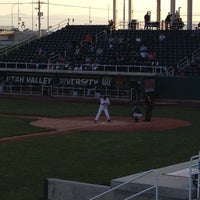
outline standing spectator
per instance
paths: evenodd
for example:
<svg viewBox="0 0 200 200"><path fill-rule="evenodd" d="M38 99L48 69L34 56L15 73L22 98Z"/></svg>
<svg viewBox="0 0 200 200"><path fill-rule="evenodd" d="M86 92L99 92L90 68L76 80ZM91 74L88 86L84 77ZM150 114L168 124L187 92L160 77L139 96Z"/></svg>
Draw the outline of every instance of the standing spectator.
<svg viewBox="0 0 200 200"><path fill-rule="evenodd" d="M115 25L113 20L112 19L108 21L108 24L107 33L110 37L111 36L113 31L115 30Z"/></svg>
<svg viewBox="0 0 200 200"><path fill-rule="evenodd" d="M146 11L148 12L144 15L144 20L145 24L144 29L148 30L146 29L148 29L148 25L150 21L150 11Z"/></svg>
<svg viewBox="0 0 200 200"><path fill-rule="evenodd" d="M198 24L198 29L200 29L200 21Z"/></svg>
<svg viewBox="0 0 200 200"><path fill-rule="evenodd" d="M165 29L168 30L170 26L171 16L172 16L169 11L168 14L165 19Z"/></svg>
<svg viewBox="0 0 200 200"><path fill-rule="evenodd" d="M146 122L150 122L151 120L152 113L153 107L153 102L151 97L148 93L145 97L144 104L145 113L145 117L144 121Z"/></svg>
<svg viewBox="0 0 200 200"><path fill-rule="evenodd" d="M108 110L109 105L110 107L110 101L108 97L107 96L103 96L102 98L101 96L99 108L95 118L94 122L97 122L103 110L105 114L108 122L112 121L110 120L110 116Z"/></svg>

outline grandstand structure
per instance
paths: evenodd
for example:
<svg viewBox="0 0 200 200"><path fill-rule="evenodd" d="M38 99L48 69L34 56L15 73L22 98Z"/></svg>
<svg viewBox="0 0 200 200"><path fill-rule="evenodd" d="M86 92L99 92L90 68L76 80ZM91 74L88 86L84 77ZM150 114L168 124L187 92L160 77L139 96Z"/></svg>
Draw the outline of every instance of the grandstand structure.
<svg viewBox="0 0 200 200"><path fill-rule="evenodd" d="M30 34L31 37L14 43L13 45L2 47L0 51L0 62L1 82L0 93L5 94L36 95L44 95L58 97L93 98L97 98L101 95L107 95L111 98L116 99L139 101L143 100L144 93L149 92L159 99L166 98L200 99L199 95L196 96L197 84L200 72L199 60L200 56L200 30L197 26L195 30L187 30L182 27L176 26L172 26L167 29L160 21L155 27L149 24L150 27L144 30L137 27L137 23L130 26L126 29L116 29L115 24L111 19L110 24L102 25L70 25L66 23L58 29L50 31L42 36ZM167 87L172 84L179 85L185 85L182 91L177 87ZM164 35L165 39L161 41L159 35ZM186 88L192 85L194 91ZM196 78L191 80L191 76Z"/></svg>

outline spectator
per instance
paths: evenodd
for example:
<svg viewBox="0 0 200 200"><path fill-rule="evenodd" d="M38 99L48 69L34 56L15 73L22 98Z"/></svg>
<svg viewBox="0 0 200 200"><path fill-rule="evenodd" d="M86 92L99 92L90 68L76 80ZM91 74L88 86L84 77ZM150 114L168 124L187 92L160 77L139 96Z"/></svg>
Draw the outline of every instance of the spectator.
<svg viewBox="0 0 200 200"><path fill-rule="evenodd" d="M142 40L141 39L137 34L135 41L136 41L136 43L140 44Z"/></svg>
<svg viewBox="0 0 200 200"><path fill-rule="evenodd" d="M144 20L145 24L144 29L148 29L148 25L150 21L150 11L146 11L148 12L144 15Z"/></svg>
<svg viewBox="0 0 200 200"><path fill-rule="evenodd" d="M90 33L86 34L85 40L88 45L92 43L91 35L89 34Z"/></svg>
<svg viewBox="0 0 200 200"><path fill-rule="evenodd" d="M172 16L169 11L168 14L165 19L165 29L168 30L170 26L171 16Z"/></svg>
<svg viewBox="0 0 200 200"><path fill-rule="evenodd" d="M156 55L158 54L150 52L149 52L147 56L150 61L154 61L156 59Z"/></svg>
<svg viewBox="0 0 200 200"><path fill-rule="evenodd" d="M140 49L139 51L142 52L147 52L147 46L145 44L141 44Z"/></svg>
<svg viewBox="0 0 200 200"><path fill-rule="evenodd" d="M159 36L159 41L162 42L166 40L166 37L162 32Z"/></svg>
<svg viewBox="0 0 200 200"><path fill-rule="evenodd" d="M96 61L97 63L102 61L103 57L103 49L100 47L98 47L96 51Z"/></svg>

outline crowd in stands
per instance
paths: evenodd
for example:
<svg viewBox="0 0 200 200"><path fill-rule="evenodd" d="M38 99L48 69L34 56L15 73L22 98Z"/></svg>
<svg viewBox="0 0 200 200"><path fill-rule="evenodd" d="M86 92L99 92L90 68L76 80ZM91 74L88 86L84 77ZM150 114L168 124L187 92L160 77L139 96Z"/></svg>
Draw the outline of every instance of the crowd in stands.
<svg viewBox="0 0 200 200"><path fill-rule="evenodd" d="M57 62L57 65L65 63L72 66L91 65L99 64L102 65L135 65L139 63L144 63L144 65L151 65L157 63L157 52L148 49L148 43L145 39L138 36L135 38L126 38L121 35L117 35L114 31L113 34L107 35L100 41L96 42L91 40L93 39L88 32L85 38L85 42L77 44L76 42L72 42L63 54L62 54ZM163 38L165 36L162 34ZM77 66L75 69L77 70Z"/></svg>
<svg viewBox="0 0 200 200"><path fill-rule="evenodd" d="M62 37L66 38L65 42L61 41L62 47L60 49L58 44L60 37L57 37L56 45L48 49L48 46L42 40L48 41L48 45L52 40L50 35L40 39L40 45L36 44L34 48L30 47L35 51L30 59L22 58L22 62L35 63L48 63L50 69L72 69L79 71L89 69L95 70L97 65L125 65L156 66L161 65L166 66L167 64L175 66L178 61L186 55L188 54L187 49L182 49L180 44L186 41L194 40L195 43L200 35L200 29L193 31L184 31L179 32L173 31L166 31L160 30L156 31L146 30L115 30L115 25L113 21L109 19L108 25L101 30L104 34L96 40L96 32L92 32L88 26L83 33L77 31L69 34L70 37L66 36L66 31L73 29L75 26L68 25L64 28L59 33L62 31ZM82 37L80 38L72 37L74 39L68 39L71 37L78 33ZM165 64L163 61L162 55L163 53L167 54ZM194 52L193 46L190 44L190 53ZM181 55L181 50L185 50L185 55ZM25 49L24 52L30 52L29 49ZM14 62L18 61L20 56L18 56ZM176 55L176 48L180 53ZM149 12L147 12L148 17L147 22L149 19ZM52 35L56 35L58 33L53 33ZM170 32L174 32L174 34L170 34ZM171 54L167 55L171 52ZM172 59L172 63L170 63Z"/></svg>

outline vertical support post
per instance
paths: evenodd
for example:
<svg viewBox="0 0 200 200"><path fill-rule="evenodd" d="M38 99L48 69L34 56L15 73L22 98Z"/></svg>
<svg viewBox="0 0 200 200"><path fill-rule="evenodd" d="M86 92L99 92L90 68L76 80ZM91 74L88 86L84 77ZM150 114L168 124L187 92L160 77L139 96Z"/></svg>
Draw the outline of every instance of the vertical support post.
<svg viewBox="0 0 200 200"><path fill-rule="evenodd" d="M192 14L193 10L192 12L193 8L192 10L193 4L193 0L188 0L187 3L187 28L188 30L192 30Z"/></svg>

